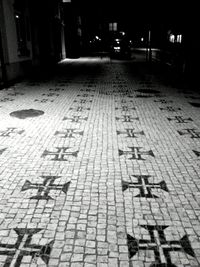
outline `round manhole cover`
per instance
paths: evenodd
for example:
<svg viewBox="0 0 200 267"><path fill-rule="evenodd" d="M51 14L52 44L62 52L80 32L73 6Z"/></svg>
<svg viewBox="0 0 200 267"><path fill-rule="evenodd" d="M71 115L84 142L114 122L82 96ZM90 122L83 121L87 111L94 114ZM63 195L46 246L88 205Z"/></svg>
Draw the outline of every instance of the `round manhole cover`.
<svg viewBox="0 0 200 267"><path fill-rule="evenodd" d="M139 90L135 90L138 92L150 94L159 94L160 92L161 91L150 89L137 89Z"/></svg>
<svg viewBox="0 0 200 267"><path fill-rule="evenodd" d="M31 117L36 117L44 114L44 111L32 109L29 109L25 110L18 110L10 113L10 116L16 117L20 119L25 119Z"/></svg>

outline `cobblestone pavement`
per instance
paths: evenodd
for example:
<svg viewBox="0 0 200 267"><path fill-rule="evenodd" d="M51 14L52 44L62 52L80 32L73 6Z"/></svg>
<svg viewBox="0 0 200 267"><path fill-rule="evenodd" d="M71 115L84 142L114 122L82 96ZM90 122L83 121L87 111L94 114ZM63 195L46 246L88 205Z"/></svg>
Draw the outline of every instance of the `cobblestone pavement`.
<svg viewBox="0 0 200 267"><path fill-rule="evenodd" d="M17 266L102 267L171 267L200 266L200 108L200 94L190 89L172 87L161 82L159 78L139 67L124 62L95 58L89 61L87 59L67 60L59 75L45 80L26 80L0 92L0 261L0 266Z"/></svg>

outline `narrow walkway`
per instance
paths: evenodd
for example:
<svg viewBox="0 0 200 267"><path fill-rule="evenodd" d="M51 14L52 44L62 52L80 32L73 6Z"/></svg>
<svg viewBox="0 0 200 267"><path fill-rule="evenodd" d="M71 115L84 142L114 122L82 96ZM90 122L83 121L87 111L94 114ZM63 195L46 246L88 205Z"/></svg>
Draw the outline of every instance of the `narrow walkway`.
<svg viewBox="0 0 200 267"><path fill-rule="evenodd" d="M50 79L24 81L0 92L0 250L0 266L6 266L95 267L156 267L179 267L200 267L200 98L200 94L191 90L172 87L162 83L160 79L144 69L140 64L115 60L94 58L96 59L68 60L62 63L59 74Z"/></svg>

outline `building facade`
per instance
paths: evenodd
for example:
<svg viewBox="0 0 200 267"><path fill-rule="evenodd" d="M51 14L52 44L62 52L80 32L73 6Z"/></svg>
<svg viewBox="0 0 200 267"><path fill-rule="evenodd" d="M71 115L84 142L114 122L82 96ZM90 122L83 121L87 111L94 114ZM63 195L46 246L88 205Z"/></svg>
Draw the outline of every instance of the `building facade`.
<svg viewBox="0 0 200 267"><path fill-rule="evenodd" d="M14 80L26 74L34 66L49 66L60 60L66 56L65 47L65 41L64 26L62 10L62 3L58 0L49 0L37 1L31 0L27 1L23 0L0 0L0 79L1 83Z"/></svg>

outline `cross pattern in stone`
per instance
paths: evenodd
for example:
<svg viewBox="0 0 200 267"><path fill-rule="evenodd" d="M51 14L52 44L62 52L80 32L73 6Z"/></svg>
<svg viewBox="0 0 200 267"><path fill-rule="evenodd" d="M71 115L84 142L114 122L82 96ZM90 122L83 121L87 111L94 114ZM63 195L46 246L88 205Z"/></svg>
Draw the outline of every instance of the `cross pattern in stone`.
<svg viewBox="0 0 200 267"><path fill-rule="evenodd" d="M192 128L194 129L185 129L181 131L179 131L177 132L181 135L190 135L191 138L200 138L200 131L199 133L196 129Z"/></svg>
<svg viewBox="0 0 200 267"><path fill-rule="evenodd" d="M122 117L116 117L116 120L121 120L123 122L133 122L133 120L135 120L139 121L139 118L137 117L133 117L130 115L122 115Z"/></svg>
<svg viewBox="0 0 200 267"><path fill-rule="evenodd" d="M117 131L117 135L123 134L124 136L124 134L128 136L125 137L136 138L137 138L139 134L140 135L145 135L144 132L145 131L134 131L134 129L125 129L125 131Z"/></svg>
<svg viewBox="0 0 200 267"><path fill-rule="evenodd" d="M15 100L14 99L6 98L2 98L4 99L0 99L0 102L4 102L11 101L11 102Z"/></svg>
<svg viewBox="0 0 200 267"><path fill-rule="evenodd" d="M40 99L35 99L34 102L46 103L49 102L54 102L54 100L47 99L43 99L39 100Z"/></svg>
<svg viewBox="0 0 200 267"><path fill-rule="evenodd" d="M46 150L43 152L42 157L51 156L55 156L50 160L55 161L68 161L68 157L70 156L77 157L78 151L72 152L68 152L68 149L70 149L70 147L56 147L56 151L55 152Z"/></svg>
<svg viewBox="0 0 200 267"><path fill-rule="evenodd" d="M99 93L101 95L111 95L113 93L110 91L104 91L100 90Z"/></svg>
<svg viewBox="0 0 200 267"><path fill-rule="evenodd" d="M85 120L83 121L87 121L88 117L83 117L76 115L71 116L73 117L64 117L63 120L70 120L71 122L80 123L78 122Z"/></svg>
<svg viewBox="0 0 200 267"><path fill-rule="evenodd" d="M160 99L158 100L154 100L154 102L160 103L164 104L171 103L174 101L168 101L164 99Z"/></svg>
<svg viewBox="0 0 200 267"><path fill-rule="evenodd" d="M63 91L65 89L63 88L50 88L49 91L55 91L53 92ZM62 84L61 85L62 87ZM65 85L65 84L64 83L64 85Z"/></svg>
<svg viewBox="0 0 200 267"><path fill-rule="evenodd" d="M165 111L174 112L179 111L182 109L180 108L176 108L169 106L165 108L160 108L160 110Z"/></svg>
<svg viewBox="0 0 200 267"><path fill-rule="evenodd" d="M96 85L94 84L84 84L83 87L89 87L87 88L96 87ZM87 90L87 92L94 91L96 90L88 89L89 90L85 89L80 90L83 91Z"/></svg>
<svg viewBox="0 0 200 267"><path fill-rule="evenodd" d="M86 93L87 94L77 95L77 97L87 97L85 98L89 97L93 97L95 95L91 95Z"/></svg>
<svg viewBox="0 0 200 267"><path fill-rule="evenodd" d="M126 96L126 95L130 94L130 92L127 88L126 90L122 89L119 89L113 92L116 93L122 94ZM123 87L122 85L121 87ZM119 85L119 87L120 87L120 86Z"/></svg>
<svg viewBox="0 0 200 267"><path fill-rule="evenodd" d="M127 104L127 100L125 99L121 99L119 100L115 100L115 102L121 102L123 104ZM133 100L128 100L128 102L133 102Z"/></svg>
<svg viewBox="0 0 200 267"><path fill-rule="evenodd" d="M170 121L174 121L178 123L189 123L187 122L194 121L190 118L182 118L182 116L175 116L171 118L166 118Z"/></svg>
<svg viewBox="0 0 200 267"><path fill-rule="evenodd" d="M24 93L16 92L12 92L14 93L8 93L9 96L15 96L20 95L24 95Z"/></svg>
<svg viewBox="0 0 200 267"><path fill-rule="evenodd" d="M127 159L134 160L146 160L141 156L150 156L155 157L153 152L152 150L146 151L141 151L141 147L128 147L132 150L128 151L123 151L119 149L119 156L123 155L128 156L130 155L131 157Z"/></svg>
<svg viewBox="0 0 200 267"><path fill-rule="evenodd" d="M128 234L127 237L127 242L129 254L129 258L131 258L135 256L138 252L142 250L145 251L152 251L154 254L155 261L149 266L153 267L157 267L155 266L164 267L177 267L173 263L170 252L176 252L180 253L181 252L189 255L195 258L195 254L192 248L189 240L187 235L185 235L179 240L168 240L165 235L165 234L164 230L169 226L161 225L141 225L141 227L145 228L148 232L150 239L137 239Z"/></svg>
<svg viewBox="0 0 200 267"><path fill-rule="evenodd" d="M81 89L80 91L85 92L94 92L96 90L92 89L87 88L89 89L87 89L86 87L85 89ZM87 85L86 84L86 86L87 86ZM89 85L89 87L90 87L90 86Z"/></svg>
<svg viewBox="0 0 200 267"><path fill-rule="evenodd" d="M83 135L83 131L77 131L74 129L67 129L63 131L56 131L54 135L58 135L63 138L75 138L74 134L75 135Z"/></svg>
<svg viewBox="0 0 200 267"><path fill-rule="evenodd" d="M38 190L36 195L29 198L31 199L42 200L46 200L53 199L49 194L51 190L59 190L67 194L68 189L70 184L70 182L68 182L62 185L54 183L56 179L60 178L60 176L41 176L42 180L43 178L43 182L42 184L38 183L33 183L28 180L26 180L22 188L22 191L25 191L31 189L36 189Z"/></svg>
<svg viewBox="0 0 200 267"><path fill-rule="evenodd" d="M84 104L90 102L91 104L92 100L81 99L79 100L74 100L75 104L77 102L81 104Z"/></svg>
<svg viewBox="0 0 200 267"><path fill-rule="evenodd" d="M149 178L152 176L146 175L133 175L131 176L137 179L137 182L130 182L122 181L122 190L124 191L129 188L138 189L140 193L133 197L137 197L154 198L158 198L158 196L157 196L152 193L152 189L159 189L169 192L169 191L165 182L166 181L162 181L158 183L153 183L149 182Z"/></svg>
<svg viewBox="0 0 200 267"><path fill-rule="evenodd" d="M144 94L139 94L141 95L136 95L136 98L148 98L157 97L161 97L159 95L155 94L148 95L146 94L142 95Z"/></svg>
<svg viewBox="0 0 200 267"><path fill-rule="evenodd" d="M24 130L20 130L14 127L8 127L6 130L2 131L0 131L0 136L3 137L8 137L12 135L13 134L21 134L25 131Z"/></svg>
<svg viewBox="0 0 200 267"><path fill-rule="evenodd" d="M2 154L6 149L5 147L4 149L0 149L0 155L2 155Z"/></svg>
<svg viewBox="0 0 200 267"><path fill-rule="evenodd" d="M6 242L5 244L0 242L0 255L6 256L5 261L3 266L6 267L12 266L17 267L21 266L21 262L22 262L24 256L31 256L32 259L36 259L36 258L40 257L47 266L48 266L50 254L52 249L53 243L53 241L45 245L40 245L32 244L32 239L33 235L41 231L43 229L38 228L34 229L35 228L28 229L30 228L14 228L13 230L17 236L15 244L13 241L13 237L11 244L10 244Z"/></svg>
<svg viewBox="0 0 200 267"><path fill-rule="evenodd" d="M197 157L200 157L200 151L193 150L193 151Z"/></svg>
<svg viewBox="0 0 200 267"><path fill-rule="evenodd" d="M121 110L122 112L126 112L130 110L134 110L137 108L134 107L122 106L119 108L116 107L115 110Z"/></svg>
<svg viewBox="0 0 200 267"><path fill-rule="evenodd" d="M50 97L54 96L59 96L59 94L55 93L51 93L45 94L45 93L41 95Z"/></svg>
<svg viewBox="0 0 200 267"><path fill-rule="evenodd" d="M75 108L71 107L70 110L74 110L78 112L83 112L81 111L88 110L89 112L90 108L85 108L81 106L79 106Z"/></svg>

